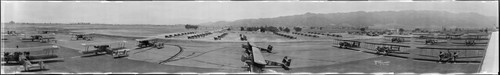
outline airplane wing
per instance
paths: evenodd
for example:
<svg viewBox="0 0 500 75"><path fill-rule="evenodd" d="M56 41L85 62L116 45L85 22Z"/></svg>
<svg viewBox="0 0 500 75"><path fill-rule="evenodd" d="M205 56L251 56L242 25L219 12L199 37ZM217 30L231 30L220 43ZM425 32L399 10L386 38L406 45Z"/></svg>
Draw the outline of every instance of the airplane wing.
<svg viewBox="0 0 500 75"><path fill-rule="evenodd" d="M118 43L123 43L128 41L115 41L113 42L105 42L91 43L85 43L81 45L86 46L93 46L104 45L108 45Z"/></svg>
<svg viewBox="0 0 500 75"><path fill-rule="evenodd" d="M406 38L413 38L413 36L399 36L391 35L387 35L383 37L393 37Z"/></svg>
<svg viewBox="0 0 500 75"><path fill-rule="evenodd" d="M267 64L264 57L262 55L261 50L258 49L260 48L252 47L252 49L253 61L258 64Z"/></svg>
<svg viewBox="0 0 500 75"><path fill-rule="evenodd" d="M343 41L354 42L358 42L360 41L352 40L340 40L338 41Z"/></svg>
<svg viewBox="0 0 500 75"><path fill-rule="evenodd" d="M275 62L276 61L265 60L267 64L266 63L266 68L282 68L282 65L285 65L283 63Z"/></svg>
<svg viewBox="0 0 500 75"><path fill-rule="evenodd" d="M433 35L435 34L427 33L414 33L411 35Z"/></svg>
<svg viewBox="0 0 500 75"><path fill-rule="evenodd" d="M394 44L390 44L380 43L376 43L364 42L364 43L376 45L382 45L395 46L404 47L408 47L409 48L411 46L400 45Z"/></svg>
<svg viewBox="0 0 500 75"><path fill-rule="evenodd" d="M60 61L65 59L63 58L53 58L49 59L41 59L31 60L28 61L32 62L38 62L43 61L41 62L52 61Z"/></svg>
<svg viewBox="0 0 500 75"><path fill-rule="evenodd" d="M443 48L433 47L418 47L416 48L423 49L434 49L447 50L484 50L484 48L447 48L441 47Z"/></svg>
<svg viewBox="0 0 500 75"><path fill-rule="evenodd" d="M150 38L138 39L136 39L136 41L140 41L151 40L158 39L154 37L152 37Z"/></svg>
<svg viewBox="0 0 500 75"><path fill-rule="evenodd" d="M450 43L457 44L465 44L467 43L461 42L452 42ZM480 43L476 42L475 44L489 44L486 42L478 42Z"/></svg>
<svg viewBox="0 0 500 75"><path fill-rule="evenodd" d="M60 47L53 45L55 46L42 46L36 47L22 48L3 48L2 51L5 52L24 52L37 51L48 50L57 49Z"/></svg>

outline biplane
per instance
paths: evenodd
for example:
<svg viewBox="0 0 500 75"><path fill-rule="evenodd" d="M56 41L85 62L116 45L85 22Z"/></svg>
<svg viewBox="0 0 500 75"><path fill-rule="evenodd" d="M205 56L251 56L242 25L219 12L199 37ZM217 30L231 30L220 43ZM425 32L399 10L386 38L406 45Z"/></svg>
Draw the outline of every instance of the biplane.
<svg viewBox="0 0 500 75"><path fill-rule="evenodd" d="M445 51L440 51L439 54L440 55L434 56L436 55L427 56L430 57L436 58L438 59L437 62L445 62L443 63L450 62L460 62L456 60L458 59L473 58L479 58L483 56L473 56L467 55L467 51L472 51L485 50L482 48L445 48L429 47L416 47L419 49L425 49L438 50L443 50ZM459 55L461 54L461 51L463 51L463 56Z"/></svg>
<svg viewBox="0 0 500 75"><path fill-rule="evenodd" d="M55 54L59 48L58 46L42 46L38 47L20 48L3 48L2 51L4 52L3 59L6 63L13 63L11 62L19 63L23 63L24 60L27 60L31 62L38 62L49 61L53 61L62 60L61 58L57 58L59 57Z"/></svg>
<svg viewBox="0 0 500 75"><path fill-rule="evenodd" d="M475 42L478 40L471 39L467 39L465 40L463 41L465 42L452 42L450 43L457 44L464 44L466 46L474 46L480 44L487 44L487 42Z"/></svg>
<svg viewBox="0 0 500 75"><path fill-rule="evenodd" d="M81 44L85 47L85 51L83 51L80 53L86 54L90 54L92 53L96 55L103 54L101 53L109 54L116 58L119 57L124 57L128 56L128 51L129 53L130 49L126 49L125 44L126 41L121 41L119 42L111 42L97 43ZM96 50L89 50L90 47L92 47ZM111 46L116 46L113 48L111 48Z"/></svg>
<svg viewBox="0 0 500 75"><path fill-rule="evenodd" d="M390 41L393 42L398 43L405 42L409 42L409 40L405 40L405 38L413 38L411 37L397 36L383 36L386 37L391 37Z"/></svg>
<svg viewBox="0 0 500 75"><path fill-rule="evenodd" d="M280 67L286 70L290 70L289 65L290 67L291 60L286 57L285 57L281 63L268 60L265 59L262 55L260 48L254 47L250 45L250 49L246 49L244 54L242 56L241 61L246 63L247 65L247 71L258 73L262 73L264 72L264 68L278 68Z"/></svg>
<svg viewBox="0 0 500 75"><path fill-rule="evenodd" d="M348 49L349 48L359 48L360 46L360 44L361 42L353 40L343 40L337 39L335 40L341 41L343 42L338 42L338 46L336 47Z"/></svg>
<svg viewBox="0 0 500 75"><path fill-rule="evenodd" d="M490 39L486 36L490 36L487 34L468 34L463 36L467 37L465 38L467 39L480 40L488 40Z"/></svg>
<svg viewBox="0 0 500 75"><path fill-rule="evenodd" d="M464 37L460 38L456 38L452 40L463 40L465 41L461 43L453 42L451 43L456 44L465 44L467 46L473 46L479 44L486 44L488 43L484 42L479 43L481 42L477 42L475 41L482 40L489 40L489 38L483 38L483 36L489 36L486 34L487 35L479 34L466 34L468 35L464 35Z"/></svg>
<svg viewBox="0 0 500 75"><path fill-rule="evenodd" d="M72 33L71 41L72 40L85 40L90 41L94 39L92 38L94 37L90 36L90 33L78 34L74 34Z"/></svg>
<svg viewBox="0 0 500 75"><path fill-rule="evenodd" d="M392 44L376 43L372 43L366 42L364 43L375 45L380 45L375 48L377 54L382 54L387 55L391 53L403 53L401 52L400 51L401 47L409 48L411 46L400 45Z"/></svg>
<svg viewBox="0 0 500 75"><path fill-rule="evenodd" d="M226 36L227 34L228 36L228 33L224 33L218 36L214 37L214 40L220 40Z"/></svg>
<svg viewBox="0 0 500 75"><path fill-rule="evenodd" d="M30 35L30 37L26 38L20 38L20 40L24 42L28 41L35 42L35 41L42 42L50 42L48 41L52 40L56 38L51 36L40 34L32 34L34 35ZM23 35L27 35L25 34L20 34Z"/></svg>
<svg viewBox="0 0 500 75"><path fill-rule="evenodd" d="M413 35L418 35L418 39L447 39L445 40L452 39L460 39L463 34L440 34L436 35L432 34L415 34Z"/></svg>
<svg viewBox="0 0 500 75"><path fill-rule="evenodd" d="M39 34L49 34L50 33L54 34L58 32L58 30L35 30L38 31Z"/></svg>
<svg viewBox="0 0 500 75"><path fill-rule="evenodd" d="M414 41L416 42L420 42L425 44L426 45L433 45L441 43L447 43L447 40L431 39L426 39L423 41Z"/></svg>
<svg viewBox="0 0 500 75"><path fill-rule="evenodd" d="M442 37L443 35L445 40L446 39L458 39L464 34L441 34L437 35ZM443 39L443 38L437 38L439 39Z"/></svg>
<svg viewBox="0 0 500 75"><path fill-rule="evenodd" d="M142 48L149 47L156 48L160 49L164 47L164 43L158 42L153 39L155 38L148 38L146 39L136 39L136 41L140 44L136 45L140 48Z"/></svg>
<svg viewBox="0 0 500 75"><path fill-rule="evenodd" d="M255 47L263 51L265 51L269 53L272 53L273 47L272 45L268 45L268 47L266 48L258 47L252 42L247 42L247 43L245 46L243 43L242 48L243 48L247 50L252 49L250 48Z"/></svg>
<svg viewBox="0 0 500 75"><path fill-rule="evenodd" d="M435 35L431 33L412 33L412 35L414 35L418 37L419 39L423 39L430 38L428 37Z"/></svg>
<svg viewBox="0 0 500 75"><path fill-rule="evenodd" d="M2 31L2 35L5 35L3 34L8 35L15 35L22 34L15 31L6 31L6 33L3 33Z"/></svg>

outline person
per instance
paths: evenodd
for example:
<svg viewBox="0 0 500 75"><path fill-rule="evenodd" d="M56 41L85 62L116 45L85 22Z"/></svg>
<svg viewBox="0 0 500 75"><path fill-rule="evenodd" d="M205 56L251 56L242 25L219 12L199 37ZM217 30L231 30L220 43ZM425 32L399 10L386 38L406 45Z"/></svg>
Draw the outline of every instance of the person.
<svg viewBox="0 0 500 75"><path fill-rule="evenodd" d="M439 54L439 62L441 62L444 56L444 53L440 51Z"/></svg>
<svg viewBox="0 0 500 75"><path fill-rule="evenodd" d="M287 63L289 58L286 56L285 56L282 61L285 65Z"/></svg>
<svg viewBox="0 0 500 75"><path fill-rule="evenodd" d="M456 57L457 59L459 54L458 53L458 52L454 52L453 57L453 61L456 61Z"/></svg>
<svg viewBox="0 0 500 75"><path fill-rule="evenodd" d="M19 48L18 44L17 46L16 44L16 48Z"/></svg>
<svg viewBox="0 0 500 75"><path fill-rule="evenodd" d="M272 50L273 46L272 45L268 45L268 48L267 48L270 52Z"/></svg>

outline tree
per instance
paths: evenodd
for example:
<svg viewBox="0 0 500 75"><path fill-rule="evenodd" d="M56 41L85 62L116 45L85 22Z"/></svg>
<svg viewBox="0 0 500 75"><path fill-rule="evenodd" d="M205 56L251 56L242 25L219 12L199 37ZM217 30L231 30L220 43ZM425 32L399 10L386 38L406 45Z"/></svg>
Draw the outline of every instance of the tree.
<svg viewBox="0 0 500 75"><path fill-rule="evenodd" d="M363 32L365 32L366 28L361 28L359 29Z"/></svg>
<svg viewBox="0 0 500 75"><path fill-rule="evenodd" d="M283 31L288 33L289 31L290 33L290 29L289 28L285 28Z"/></svg>
<svg viewBox="0 0 500 75"><path fill-rule="evenodd" d="M299 27L298 27L294 27L294 30L297 32L299 32L303 29Z"/></svg>
<svg viewBox="0 0 500 75"><path fill-rule="evenodd" d="M185 27L187 29L197 29L198 27L199 26L186 24Z"/></svg>
<svg viewBox="0 0 500 75"><path fill-rule="evenodd" d="M400 32L404 32L404 29L403 28L399 28L398 31Z"/></svg>
<svg viewBox="0 0 500 75"><path fill-rule="evenodd" d="M245 28L244 27L240 27L240 31L244 31Z"/></svg>
<svg viewBox="0 0 500 75"><path fill-rule="evenodd" d="M416 31L420 31L422 29L418 28L413 29Z"/></svg>

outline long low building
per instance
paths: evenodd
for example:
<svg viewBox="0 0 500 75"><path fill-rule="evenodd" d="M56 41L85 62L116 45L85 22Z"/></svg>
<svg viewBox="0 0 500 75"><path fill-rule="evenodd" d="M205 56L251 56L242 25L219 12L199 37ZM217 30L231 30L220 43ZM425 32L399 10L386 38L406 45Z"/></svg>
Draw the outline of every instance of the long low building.
<svg viewBox="0 0 500 75"><path fill-rule="evenodd" d="M499 69L499 61L498 57L499 57L498 53L499 47L498 48L499 43L498 36L499 38L498 33L499 35L498 30L497 32L493 32L491 36L490 40L488 44L487 50L485 54L485 59L484 57L483 62L480 69L479 68L479 73L498 73Z"/></svg>

